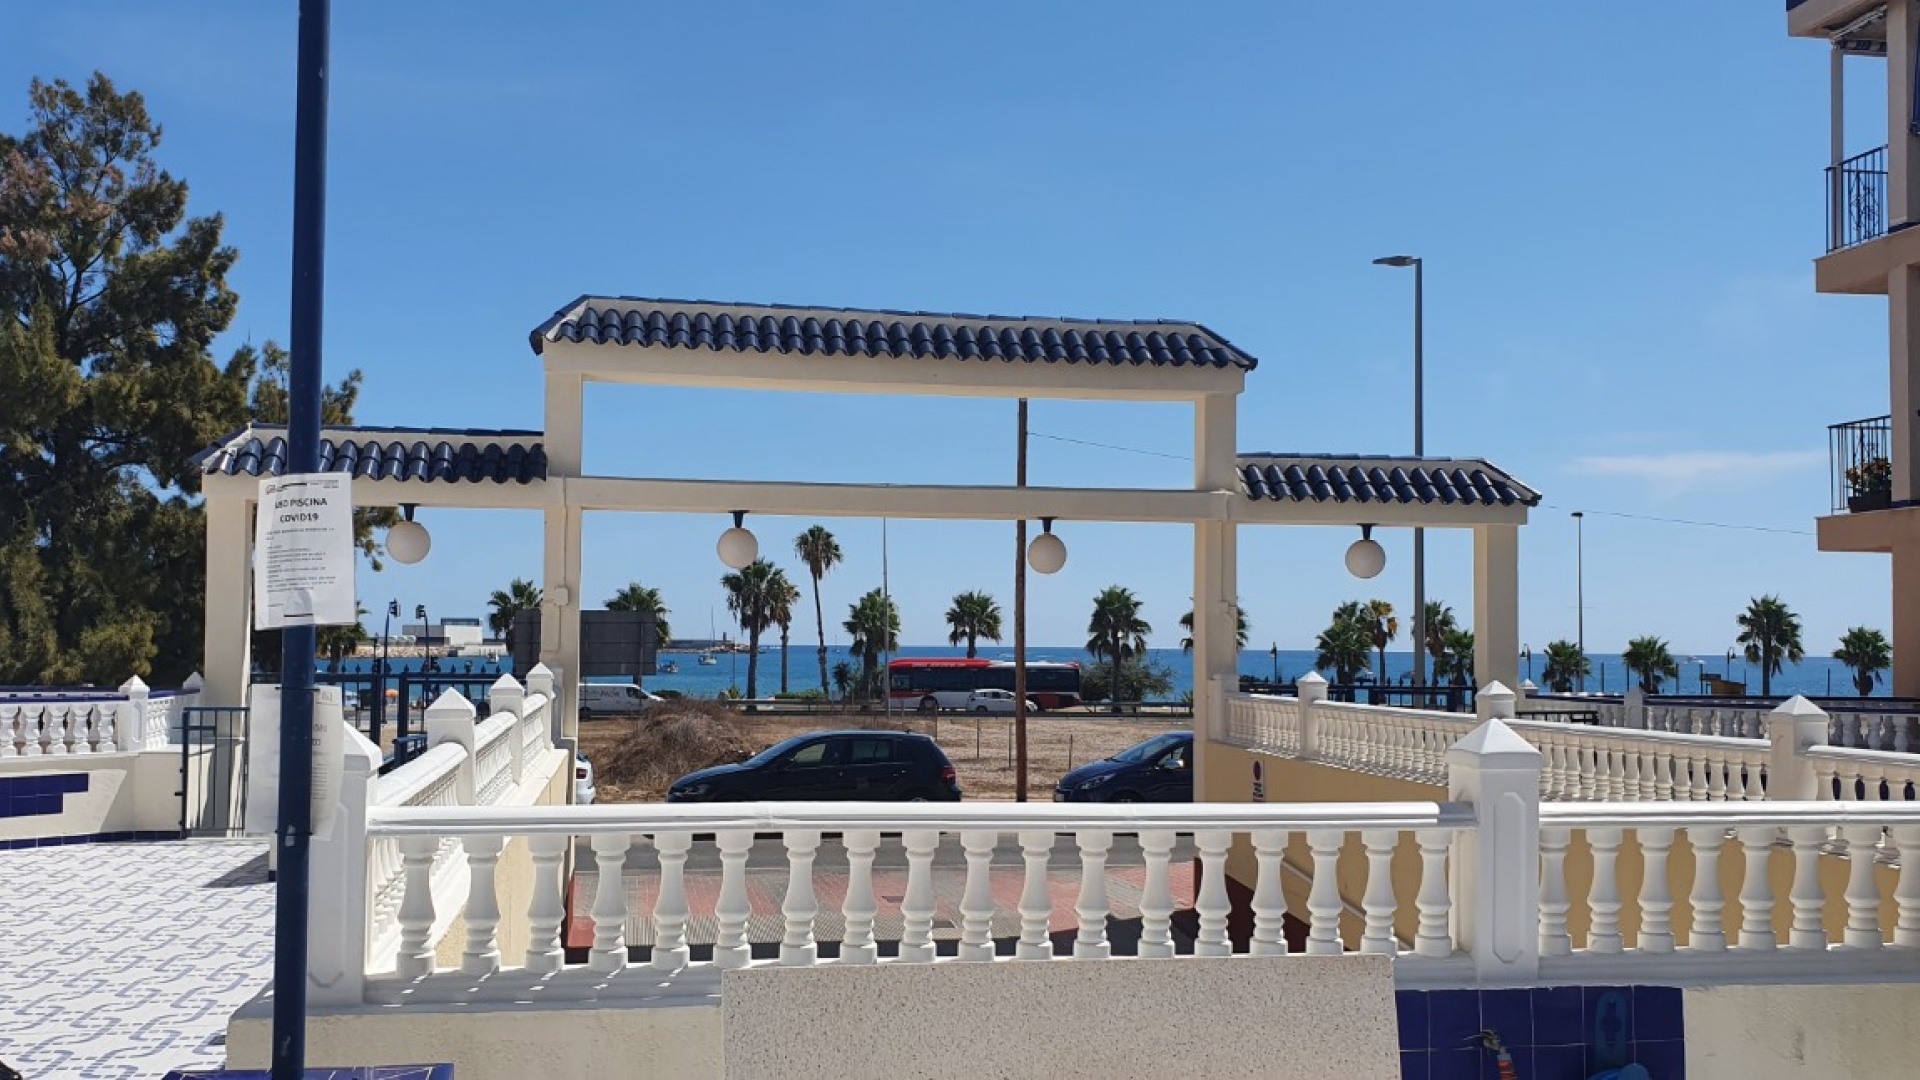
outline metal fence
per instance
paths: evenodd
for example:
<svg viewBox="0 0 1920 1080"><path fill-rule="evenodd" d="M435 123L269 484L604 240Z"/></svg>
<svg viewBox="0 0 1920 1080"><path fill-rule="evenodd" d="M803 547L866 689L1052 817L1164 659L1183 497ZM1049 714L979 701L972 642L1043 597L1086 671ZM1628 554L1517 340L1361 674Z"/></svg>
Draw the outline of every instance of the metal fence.
<svg viewBox="0 0 1920 1080"><path fill-rule="evenodd" d="M1887 146L1880 146L1826 168L1829 252L1877 238L1887 232Z"/></svg>

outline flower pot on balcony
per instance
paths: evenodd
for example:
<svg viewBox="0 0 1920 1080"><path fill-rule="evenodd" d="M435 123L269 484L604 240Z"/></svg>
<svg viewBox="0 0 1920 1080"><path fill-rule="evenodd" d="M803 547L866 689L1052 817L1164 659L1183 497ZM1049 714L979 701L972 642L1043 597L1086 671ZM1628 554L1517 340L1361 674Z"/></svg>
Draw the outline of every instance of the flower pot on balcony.
<svg viewBox="0 0 1920 1080"><path fill-rule="evenodd" d="M1890 490L1880 489L1849 495L1848 500L1848 509L1850 513L1857 513L1883 510L1889 508L1891 500Z"/></svg>

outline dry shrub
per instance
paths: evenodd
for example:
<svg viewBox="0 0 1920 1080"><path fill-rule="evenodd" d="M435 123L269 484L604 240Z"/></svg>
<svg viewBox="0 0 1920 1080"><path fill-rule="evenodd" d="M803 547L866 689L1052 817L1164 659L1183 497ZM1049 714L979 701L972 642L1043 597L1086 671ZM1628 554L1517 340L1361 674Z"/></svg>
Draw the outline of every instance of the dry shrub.
<svg viewBox="0 0 1920 1080"><path fill-rule="evenodd" d="M606 753L596 761L597 775L616 784L649 790L661 790L681 775L710 766L743 760L757 750L754 742L741 727L737 715L719 703L681 699L657 705Z"/></svg>

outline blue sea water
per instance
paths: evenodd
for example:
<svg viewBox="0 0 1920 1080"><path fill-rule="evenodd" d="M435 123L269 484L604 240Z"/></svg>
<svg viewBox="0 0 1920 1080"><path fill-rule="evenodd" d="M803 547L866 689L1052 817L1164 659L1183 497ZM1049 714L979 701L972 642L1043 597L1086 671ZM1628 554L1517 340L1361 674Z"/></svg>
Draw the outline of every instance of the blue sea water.
<svg viewBox="0 0 1920 1080"><path fill-rule="evenodd" d="M678 663L678 673L661 673L639 680L650 690L672 689L691 697L714 698L734 686L745 692L749 657L743 654L720 654L716 666L699 666L693 653L662 652L658 660ZM1847 667L1829 658L1809 656L1801 664L1785 666L1772 682L1775 694L1803 693L1812 696L1852 696L1852 679ZM1700 693L1702 673L1746 683L1751 693L1760 693L1759 670L1736 655L1729 670L1726 655L1696 658L1682 654L1680 686L1667 682L1668 692ZM1238 671L1256 678L1290 682L1312 668L1312 651L1281 650L1276 658L1263 650L1242 650ZM796 692L819 687L816 645L793 643L788 653L788 688ZM1587 690L1618 693L1631 682L1618 654L1592 654ZM1192 655L1177 649L1151 649L1147 656L1174 672L1174 699L1192 690ZM759 655L757 690L764 697L780 690L780 652L776 645ZM1028 647L1029 661L1088 663L1092 658L1080 647ZM440 661L443 673L464 673L469 662L475 674L511 670L510 658L502 658L499 668L477 659L455 658ZM898 656L953 657L966 655L964 648L937 646L905 646ZM1388 651L1387 676L1394 680L1411 669L1411 653ZM1531 665L1521 660L1520 676L1540 682L1545 660L1536 652ZM829 645L828 666L855 659L845 645ZM1012 649L992 646L978 650L983 659L1012 660ZM370 669L370 660L352 659L342 662L343 671L364 672ZM421 660L394 658L395 669L418 671ZM1884 683L1875 689L1876 697L1887 694ZM624 677L589 680L624 682Z"/></svg>

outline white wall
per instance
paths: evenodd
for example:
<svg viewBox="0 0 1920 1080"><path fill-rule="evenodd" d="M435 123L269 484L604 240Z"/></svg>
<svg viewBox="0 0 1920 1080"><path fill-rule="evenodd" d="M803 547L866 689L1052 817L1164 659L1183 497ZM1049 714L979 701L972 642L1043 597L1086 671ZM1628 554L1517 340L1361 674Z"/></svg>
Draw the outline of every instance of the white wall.
<svg viewBox="0 0 1920 1080"><path fill-rule="evenodd" d="M1687 1073L1689 1080L1824 1080L1913 1076L1920 1068L1920 1037L1915 1036L1914 1017L1920 1016L1920 983L1891 984L1755 985L1687 989L1684 996Z"/></svg>
<svg viewBox="0 0 1920 1080"><path fill-rule="evenodd" d="M116 832L176 830L180 824L178 791L181 761L179 748L129 753L21 757L0 759L0 776L11 777L88 773L88 790L64 795L61 813L56 816L0 817L0 841L30 838L82 836Z"/></svg>

